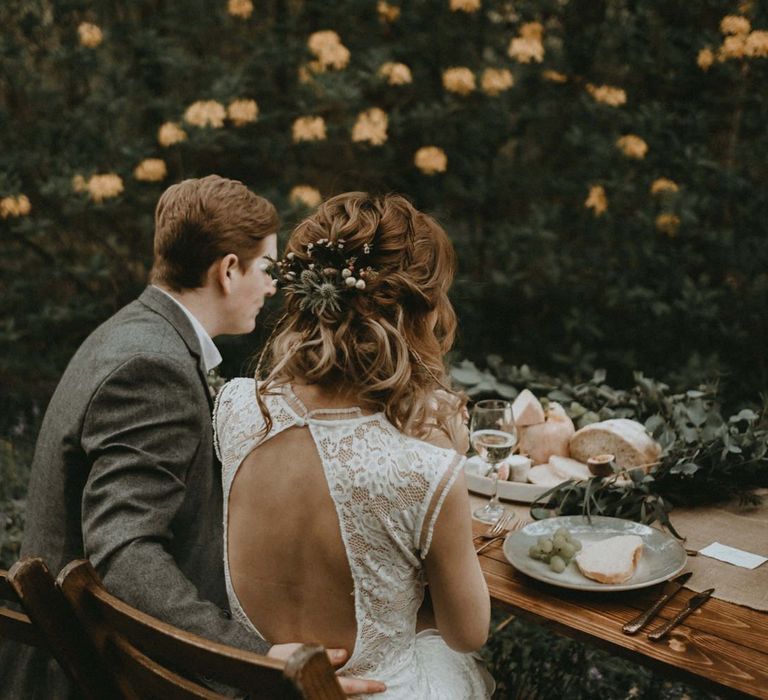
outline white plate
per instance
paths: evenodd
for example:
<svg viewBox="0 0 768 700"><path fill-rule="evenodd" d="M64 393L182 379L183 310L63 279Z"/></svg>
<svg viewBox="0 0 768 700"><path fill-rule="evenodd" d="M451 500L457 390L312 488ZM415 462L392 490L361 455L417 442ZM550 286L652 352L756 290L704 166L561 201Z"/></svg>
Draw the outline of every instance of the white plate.
<svg viewBox="0 0 768 700"><path fill-rule="evenodd" d="M498 497L503 500L523 502L532 502L551 488L526 482L506 481L498 481ZM490 496L493 486L493 479L478 474L478 466L476 458L471 458L465 462L465 477L468 489L473 492L483 495Z"/></svg>
<svg viewBox="0 0 768 700"><path fill-rule="evenodd" d="M525 574L543 582L571 589L590 591L622 591L647 587L672 578L685 567L687 557L684 547L672 536L649 526L618 518L592 516L590 524L585 516L561 516L538 521L508 535L504 543L503 550L506 557L515 568ZM642 538L644 546L642 554L632 578L621 584L603 584L583 576L573 559L562 574L554 573L545 562L532 559L528 553L530 547L535 544L539 536L551 536L559 527L565 527L573 536L584 544L598 541L619 535L637 535Z"/></svg>

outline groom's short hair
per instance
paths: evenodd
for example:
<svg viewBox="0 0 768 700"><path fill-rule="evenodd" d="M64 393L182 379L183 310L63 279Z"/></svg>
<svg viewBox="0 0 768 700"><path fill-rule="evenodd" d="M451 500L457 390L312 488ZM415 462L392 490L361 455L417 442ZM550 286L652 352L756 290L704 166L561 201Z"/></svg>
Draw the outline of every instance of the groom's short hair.
<svg viewBox="0 0 768 700"><path fill-rule="evenodd" d="M243 183L213 175L197 179L187 179L168 188L161 196L155 211L154 260L150 276L150 282L160 283L176 291L204 286L206 272L215 261L231 253L237 254L242 266L247 265L260 251L262 238L277 232L279 221L276 209L270 202L250 191Z"/></svg>

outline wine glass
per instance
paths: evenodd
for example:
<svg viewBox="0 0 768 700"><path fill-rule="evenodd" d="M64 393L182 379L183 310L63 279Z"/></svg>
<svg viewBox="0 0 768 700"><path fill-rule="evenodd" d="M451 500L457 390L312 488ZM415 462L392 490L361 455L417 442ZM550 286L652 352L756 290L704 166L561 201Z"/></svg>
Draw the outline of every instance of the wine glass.
<svg viewBox="0 0 768 700"><path fill-rule="evenodd" d="M517 435L513 419L511 402L503 400L483 400L476 403L472 411L470 431L470 438L472 445L478 454L489 466L488 472L493 482L491 499L485 506L474 511L472 516L483 522L492 523L499 519L505 510L497 498L498 480L497 465L509 456L517 445Z"/></svg>

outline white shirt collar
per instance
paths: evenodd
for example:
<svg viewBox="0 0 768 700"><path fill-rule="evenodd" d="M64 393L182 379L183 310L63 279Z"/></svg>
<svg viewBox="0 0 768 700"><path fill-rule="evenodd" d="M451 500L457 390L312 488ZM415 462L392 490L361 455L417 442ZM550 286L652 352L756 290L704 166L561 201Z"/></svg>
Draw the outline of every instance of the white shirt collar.
<svg viewBox="0 0 768 700"><path fill-rule="evenodd" d="M198 319L178 300L162 288L152 285L175 302L187 316L191 323L195 332L201 347L203 355L203 363L207 372L218 366L222 361L222 357L218 349L205 329Z"/></svg>

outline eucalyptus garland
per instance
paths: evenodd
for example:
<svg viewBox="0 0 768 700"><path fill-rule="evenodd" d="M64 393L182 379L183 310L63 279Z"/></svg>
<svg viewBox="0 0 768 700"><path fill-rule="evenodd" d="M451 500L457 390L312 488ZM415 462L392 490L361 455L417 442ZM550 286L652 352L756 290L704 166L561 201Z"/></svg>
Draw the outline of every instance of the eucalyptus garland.
<svg viewBox="0 0 768 700"><path fill-rule="evenodd" d="M615 389L606 384L606 372L599 369L589 381L576 383L536 373L526 366L505 365L499 358L491 357L488 370L481 371L467 361L451 369L454 379L465 387L471 398L491 394L512 398L523 388L528 388L544 401L556 401L564 407L577 428L611 418L628 418L641 422L662 447L660 464L646 475L641 469L608 478L595 477L583 482L567 481L546 492L531 505L531 513L534 518L568 514L603 515L625 518L649 524L657 520L676 534L668 516L674 505L693 505L717 502L737 497L744 503L759 503L755 489L768 486L768 399L763 397L763 406L744 407L726 418L718 401L716 385L705 384L683 392L672 392L669 386L635 372L633 386L627 389Z"/></svg>

